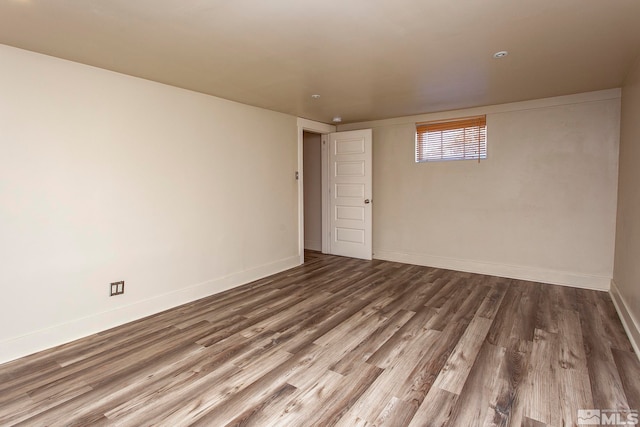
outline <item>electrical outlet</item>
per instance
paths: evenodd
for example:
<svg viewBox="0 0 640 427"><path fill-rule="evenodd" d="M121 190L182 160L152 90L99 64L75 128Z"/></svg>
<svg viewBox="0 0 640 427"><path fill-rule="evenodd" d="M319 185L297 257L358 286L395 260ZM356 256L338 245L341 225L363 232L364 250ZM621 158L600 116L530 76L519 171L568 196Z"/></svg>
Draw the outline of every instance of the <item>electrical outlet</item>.
<svg viewBox="0 0 640 427"><path fill-rule="evenodd" d="M112 296L124 294L124 286L125 282L123 281L117 281L119 282L114 282L110 284L110 296Z"/></svg>

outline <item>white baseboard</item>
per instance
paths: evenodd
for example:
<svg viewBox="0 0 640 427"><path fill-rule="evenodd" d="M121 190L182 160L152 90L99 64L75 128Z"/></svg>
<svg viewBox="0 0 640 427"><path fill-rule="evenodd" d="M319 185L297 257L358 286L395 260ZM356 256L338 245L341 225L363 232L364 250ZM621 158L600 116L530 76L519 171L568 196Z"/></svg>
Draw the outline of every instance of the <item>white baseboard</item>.
<svg viewBox="0 0 640 427"><path fill-rule="evenodd" d="M610 285L611 277L584 274L569 272L503 264L480 261L460 259L422 254L396 252L392 251L376 250L373 258L384 260L468 272L524 280L595 290L608 291Z"/></svg>
<svg viewBox="0 0 640 427"><path fill-rule="evenodd" d="M623 326L639 360L640 360L640 322L634 318L633 314L631 313L625 300L620 293L617 285L612 278L609 292L619 317Z"/></svg>
<svg viewBox="0 0 640 427"><path fill-rule="evenodd" d="M304 243L304 248L309 250L320 251L322 250L322 243L321 241L309 240L305 240Z"/></svg>
<svg viewBox="0 0 640 427"><path fill-rule="evenodd" d="M211 280L147 299L125 306L43 329L25 335L0 342L0 364L9 361L109 329L189 302L215 294L300 265L300 259L298 255L232 274L228 276Z"/></svg>

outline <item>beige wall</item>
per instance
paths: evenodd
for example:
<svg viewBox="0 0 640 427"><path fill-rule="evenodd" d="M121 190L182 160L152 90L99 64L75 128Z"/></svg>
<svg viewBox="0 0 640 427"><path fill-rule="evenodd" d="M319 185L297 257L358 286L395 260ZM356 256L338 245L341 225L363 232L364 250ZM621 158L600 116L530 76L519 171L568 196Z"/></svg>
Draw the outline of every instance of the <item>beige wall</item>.
<svg viewBox="0 0 640 427"><path fill-rule="evenodd" d="M297 183L293 176L297 166L297 118L5 46L0 46L0 247L2 296L0 303L0 362L128 321L298 264ZM108 283L125 279L126 294L109 298Z"/></svg>
<svg viewBox="0 0 640 427"><path fill-rule="evenodd" d="M619 126L619 91L615 90L498 106L341 126L339 130L373 127L374 150L373 187L374 257L384 259L599 289L608 289L613 270ZM488 159L479 163L475 161L459 161L415 164L414 159L415 122L487 113L488 131Z"/></svg>
<svg viewBox="0 0 640 427"><path fill-rule="evenodd" d="M614 272L614 282L612 288L612 294L630 337L635 344L636 350L640 355L640 193L640 58L630 73L622 89L622 107L620 149L620 160L618 206Z"/></svg>
<svg viewBox="0 0 640 427"><path fill-rule="evenodd" d="M322 205L321 156L322 152L321 147L321 135L307 132L303 133L303 143L304 203L304 248L318 251L322 251Z"/></svg>

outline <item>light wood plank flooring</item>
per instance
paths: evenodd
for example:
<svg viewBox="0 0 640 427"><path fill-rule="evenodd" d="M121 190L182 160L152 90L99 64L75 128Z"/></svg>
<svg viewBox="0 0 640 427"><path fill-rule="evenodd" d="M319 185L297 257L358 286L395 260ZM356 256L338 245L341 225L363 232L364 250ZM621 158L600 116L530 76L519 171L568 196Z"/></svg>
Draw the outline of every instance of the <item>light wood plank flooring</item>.
<svg viewBox="0 0 640 427"><path fill-rule="evenodd" d="M380 261L372 262L308 253L306 263L298 268L110 330L0 366L0 425L88 425L315 426L438 426L509 425L540 426L576 425L578 408L640 409L640 365L606 293Z"/></svg>

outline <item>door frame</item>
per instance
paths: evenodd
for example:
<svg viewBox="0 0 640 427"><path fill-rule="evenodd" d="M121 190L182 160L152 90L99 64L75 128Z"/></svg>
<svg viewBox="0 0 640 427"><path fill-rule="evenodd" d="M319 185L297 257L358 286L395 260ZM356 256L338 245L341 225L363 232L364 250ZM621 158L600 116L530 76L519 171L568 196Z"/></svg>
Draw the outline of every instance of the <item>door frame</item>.
<svg viewBox="0 0 640 427"><path fill-rule="evenodd" d="M326 211L328 204L328 195L325 189L327 186L328 174L326 169L328 166L326 158L328 154L326 144L328 134L338 131L336 126L301 118L297 118L298 138L298 163L297 167L298 177L298 249L300 264L304 264L304 184L303 155L303 135L304 131L316 133L322 135L322 149L321 153L322 181L322 252L326 254L329 250L329 241L326 236L326 230L328 230L328 215Z"/></svg>

